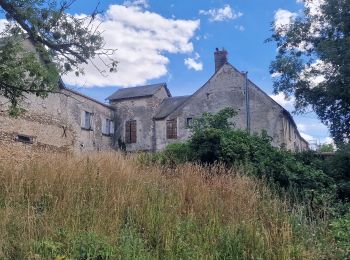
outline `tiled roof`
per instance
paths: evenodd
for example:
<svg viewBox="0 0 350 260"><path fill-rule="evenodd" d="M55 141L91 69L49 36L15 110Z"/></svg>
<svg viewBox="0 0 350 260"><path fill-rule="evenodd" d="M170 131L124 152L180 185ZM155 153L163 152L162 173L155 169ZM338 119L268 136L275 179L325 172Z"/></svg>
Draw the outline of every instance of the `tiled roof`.
<svg viewBox="0 0 350 260"><path fill-rule="evenodd" d="M154 117L156 119L162 119L166 117L174 111L186 101L190 96L179 96L177 97L170 97L166 99L164 99L159 108L158 111Z"/></svg>
<svg viewBox="0 0 350 260"><path fill-rule="evenodd" d="M115 100L126 99L150 96L154 95L160 88L165 87L166 91L168 92L168 96L171 96L166 84L167 83L161 83L157 84L142 86L127 88L120 89L107 98L107 99L111 101Z"/></svg>

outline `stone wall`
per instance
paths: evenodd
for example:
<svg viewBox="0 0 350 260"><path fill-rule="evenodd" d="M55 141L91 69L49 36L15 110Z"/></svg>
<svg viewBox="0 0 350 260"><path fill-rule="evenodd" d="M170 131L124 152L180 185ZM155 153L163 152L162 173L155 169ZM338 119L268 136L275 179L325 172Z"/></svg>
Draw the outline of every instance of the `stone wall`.
<svg viewBox="0 0 350 260"><path fill-rule="evenodd" d="M194 118L199 117L205 112L215 113L226 107L231 107L239 113L234 120L236 127L242 129L247 129L247 113L245 97L245 88L246 80L245 75L238 71L229 64L225 64L208 82L188 99L185 103L163 120L156 120L156 150L162 150L166 145L175 141L166 138L166 120L172 119L176 119L178 123L178 140L185 140L189 138L190 132L186 125L186 118ZM251 133L261 133L262 130L266 130L268 135L273 138L272 143L275 146L285 146L291 150L303 149L305 143L300 136L295 124L291 117L286 114L284 109L273 100L250 81L248 80L250 127ZM293 133L290 138L286 138L289 128L286 129L287 124Z"/></svg>
<svg viewBox="0 0 350 260"><path fill-rule="evenodd" d="M125 142L125 122L132 120L136 120L137 130L137 143L126 143L126 147L127 151L151 151L155 150L155 133L154 128L155 126L153 118L157 109L164 98L168 98L168 94L165 89L166 88L162 88L152 96L129 99L122 100L118 100L111 102L111 106L112 106L117 110L116 117L116 139L120 138L121 140Z"/></svg>
<svg viewBox="0 0 350 260"><path fill-rule="evenodd" d="M101 130L103 118L114 118L114 112L110 107L106 106L74 92L63 89L55 93L49 94L47 98L43 99L30 94L19 105L27 111L16 118L8 116L8 101L4 98L0 96L0 148L3 152L0 156L4 157L13 154L21 154L28 157L30 154L52 152L62 152L75 153L87 151L95 151L111 149L113 143L112 136L103 136ZM81 113L85 110L92 113L92 130L84 130L81 126Z"/></svg>

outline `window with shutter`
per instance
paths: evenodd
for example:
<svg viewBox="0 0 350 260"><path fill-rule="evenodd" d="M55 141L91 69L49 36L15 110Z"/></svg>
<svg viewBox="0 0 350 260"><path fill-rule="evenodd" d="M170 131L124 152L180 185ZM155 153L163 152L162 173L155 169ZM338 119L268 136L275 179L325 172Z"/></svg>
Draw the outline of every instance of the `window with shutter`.
<svg viewBox="0 0 350 260"><path fill-rule="evenodd" d="M167 120L166 123L166 131L167 139L177 139L177 120L175 119L170 119L172 120Z"/></svg>
<svg viewBox="0 0 350 260"><path fill-rule="evenodd" d="M112 121L108 121L110 122L109 129L109 133L110 135L114 135L114 130L115 132L114 127L114 122Z"/></svg>
<svg viewBox="0 0 350 260"><path fill-rule="evenodd" d="M82 129L91 130L92 130L91 120L92 116L92 113L86 111L82 111L81 116L81 125Z"/></svg>
<svg viewBox="0 0 350 260"><path fill-rule="evenodd" d="M136 143L137 141L137 129L136 120L126 121L125 132L125 139L126 143Z"/></svg>

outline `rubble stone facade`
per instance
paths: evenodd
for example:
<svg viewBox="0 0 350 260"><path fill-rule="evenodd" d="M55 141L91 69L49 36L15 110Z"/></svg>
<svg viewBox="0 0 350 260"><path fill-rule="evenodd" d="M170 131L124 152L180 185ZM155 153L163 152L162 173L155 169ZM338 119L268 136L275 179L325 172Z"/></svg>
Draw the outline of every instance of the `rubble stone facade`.
<svg viewBox="0 0 350 260"><path fill-rule="evenodd" d="M231 107L239 113L235 118L235 127L246 130L252 133L259 133L264 129L272 139L272 144L277 147L284 146L291 151L304 150L308 148L307 142L302 138L292 117L288 112L247 78L247 74L241 72L228 63L226 56L227 52L216 50L215 55L215 73L203 86L191 96L177 97L172 97L165 83L119 90L109 97L109 105L105 104L66 88L61 84L58 90L44 99L29 94L20 105L27 111L17 118L8 116L8 101L0 95L0 157L4 155L11 156L11 153L20 151L24 157L36 152L62 152L75 153L95 151L117 150L124 146L127 151L156 151L164 149L167 144L188 139L190 135L188 126L194 118L201 116L205 112L215 113L226 107Z"/></svg>

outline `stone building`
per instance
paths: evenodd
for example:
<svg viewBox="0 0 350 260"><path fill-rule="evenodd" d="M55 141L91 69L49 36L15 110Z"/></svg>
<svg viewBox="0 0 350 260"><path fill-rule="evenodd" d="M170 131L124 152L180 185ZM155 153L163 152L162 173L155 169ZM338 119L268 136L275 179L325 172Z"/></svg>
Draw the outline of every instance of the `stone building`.
<svg viewBox="0 0 350 260"><path fill-rule="evenodd" d="M169 143L185 140L190 136L188 126L194 118L201 116L205 111L214 113L226 107L231 107L238 111L238 115L235 119L236 127L255 133L260 133L264 128L272 138L273 146L283 146L293 151L307 149L308 144L300 135L292 116L283 108L247 78L247 74L240 72L227 62L227 52L218 50L215 53L215 73L206 83L193 94L189 96L172 97L170 92L165 83L122 89L118 90L108 98L109 105L97 101L70 89L67 89L61 81L57 90L44 99L29 94L21 105L27 111L18 118L10 117L7 112L8 104L7 100L0 96L0 152L7 154L20 150L23 155L35 152L58 151L73 152L97 151L119 149L120 144L125 143L127 151L154 151L161 150Z"/></svg>
<svg viewBox="0 0 350 260"><path fill-rule="evenodd" d="M227 52L223 50L218 50L214 53L215 61L215 73L206 83L193 94L189 96L172 97L165 83L118 90L108 98L110 105L116 109L116 135L126 142L127 151L144 150L156 151L163 149L167 144L187 139L190 135L189 125L193 119L200 116L205 112L215 113L226 107L231 107L238 112L235 122L236 127L247 130L252 133L259 133L264 129L272 139L272 144L277 147L283 146L292 151L308 149L308 143L302 138L290 113L283 108L251 81L247 78L247 74L239 71L227 61Z"/></svg>

